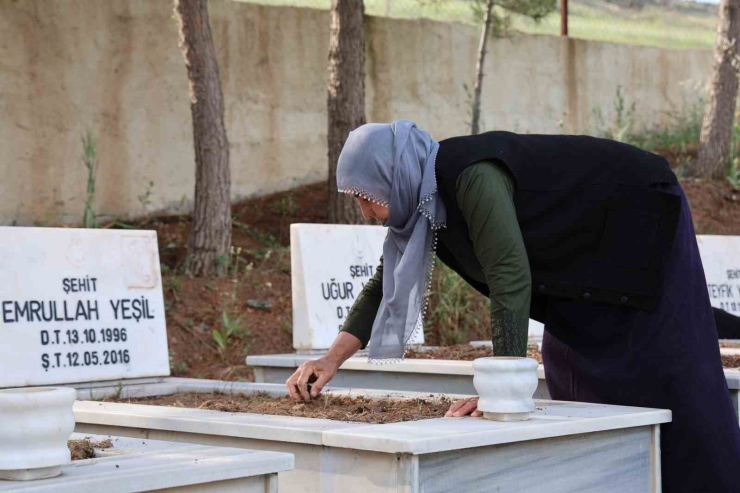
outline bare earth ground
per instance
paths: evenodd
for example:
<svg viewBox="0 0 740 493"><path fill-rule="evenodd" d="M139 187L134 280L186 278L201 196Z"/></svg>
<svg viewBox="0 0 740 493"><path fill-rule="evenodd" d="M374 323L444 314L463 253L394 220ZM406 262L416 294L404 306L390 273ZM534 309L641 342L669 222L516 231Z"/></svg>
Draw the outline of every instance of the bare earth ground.
<svg viewBox="0 0 740 493"><path fill-rule="evenodd" d="M340 397L323 395L309 402L294 402L289 397L275 398L265 394L247 395L229 395L214 393L179 393L173 395L155 398L116 400L119 402L212 410L227 412L238 412L327 419L378 424L443 417L451 404L451 400L445 398L433 399L413 399L409 400L373 399L362 397Z"/></svg>
<svg viewBox="0 0 740 493"><path fill-rule="evenodd" d="M94 441L86 438L81 440L70 440L67 442L71 455L72 461L83 460L93 458L95 457L94 452L94 448L105 449L113 447L113 442L109 439L101 441Z"/></svg>
<svg viewBox="0 0 740 493"><path fill-rule="evenodd" d="M203 279L191 278L181 272L191 225L189 216L153 217L133 226L158 232L172 373L176 376L251 381L253 377L251 370L244 365L246 354L271 354L292 352L292 323L289 229L290 223L303 222L323 223L326 219L326 184L320 183L244 202L232 206L234 223L232 243L236 249L232 264L237 266L236 274L223 279ZM690 202L697 234L740 234L740 192L725 181L686 179L681 181ZM477 323L461 322L469 327L463 339L445 337L445 329L435 321L428 327L426 343L430 345L448 345L491 338L483 303L469 306L468 312L481 313ZM225 331L225 317L236 328L220 348L213 335L214 330ZM436 313L437 299L432 295L430 313Z"/></svg>
<svg viewBox="0 0 740 493"><path fill-rule="evenodd" d="M740 235L740 190L734 188L726 181L716 181L696 179L688 179L680 181L689 201L695 228L697 234L720 235Z"/></svg>
<svg viewBox="0 0 740 493"><path fill-rule="evenodd" d="M206 279L192 278L179 272L186 253L187 240L191 225L189 217L172 217L155 219L143 227L157 230L162 264L167 266L163 281L172 372L178 376L232 380L252 380L252 373L244 364L246 354L272 354L292 351L292 324L289 228L292 222L325 222L326 184L318 184L271 196L245 202L231 207L235 226L232 231L232 245L242 251L237 257L238 275L220 279ZM225 348L219 348L212 335L214 329L222 330L224 311L234 319L241 319L241 331L230 338Z"/></svg>
<svg viewBox="0 0 740 493"><path fill-rule="evenodd" d="M410 349L406 351L405 357L411 359L440 359L457 360L472 361L478 358L493 356L493 351L491 347L479 346L472 346L469 344L459 344L457 345L442 347L430 350L418 350ZM537 360L539 364L542 363L542 357L537 345L529 345L527 352L527 357Z"/></svg>
<svg viewBox="0 0 740 493"><path fill-rule="evenodd" d="M478 358L493 356L492 348L480 346L472 346L468 344L462 344L453 346L441 347L430 351L407 350L406 354L406 358L415 359L437 359L460 360L471 361ZM740 355L722 355L723 368L733 369L740 368ZM534 359L542 364L542 355L536 346L529 346L527 353L527 357ZM737 347L737 345L729 345L722 343L721 347Z"/></svg>

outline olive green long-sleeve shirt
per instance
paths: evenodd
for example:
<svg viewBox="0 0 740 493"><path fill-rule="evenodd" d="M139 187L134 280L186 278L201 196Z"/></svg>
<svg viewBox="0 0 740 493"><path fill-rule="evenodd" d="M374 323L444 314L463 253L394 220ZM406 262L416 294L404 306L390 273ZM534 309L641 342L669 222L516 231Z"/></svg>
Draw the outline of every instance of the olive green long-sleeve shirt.
<svg viewBox="0 0 740 493"><path fill-rule="evenodd" d="M438 239L458 258L466 275L477 281L486 283L490 293L494 354L498 356L526 356L528 324L531 295L531 278L528 260L513 201L514 186L511 177L495 163L481 162L467 168L457 180L456 200L468 227L473 252L469 252L470 242L458 241L446 230L440 230ZM341 330L352 334L359 338L364 349L369 341L373 324L382 298L383 259L373 276L358 296Z"/></svg>

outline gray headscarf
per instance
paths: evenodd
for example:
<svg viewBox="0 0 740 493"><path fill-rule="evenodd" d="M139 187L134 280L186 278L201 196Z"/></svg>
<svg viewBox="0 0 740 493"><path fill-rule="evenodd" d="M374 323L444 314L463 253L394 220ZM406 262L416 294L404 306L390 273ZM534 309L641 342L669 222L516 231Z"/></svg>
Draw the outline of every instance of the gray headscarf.
<svg viewBox="0 0 740 493"><path fill-rule="evenodd" d="M446 210L437 190L435 162L439 144L412 122L403 120L387 124L366 124L351 132L338 159L337 172L337 185L340 192L356 195L389 208L389 217L384 226L389 227L383 248L384 265L383 282L383 298L373 325L369 349L370 361L399 359L403 357L405 345L417 330L421 330L431 282L437 230L445 226Z"/></svg>

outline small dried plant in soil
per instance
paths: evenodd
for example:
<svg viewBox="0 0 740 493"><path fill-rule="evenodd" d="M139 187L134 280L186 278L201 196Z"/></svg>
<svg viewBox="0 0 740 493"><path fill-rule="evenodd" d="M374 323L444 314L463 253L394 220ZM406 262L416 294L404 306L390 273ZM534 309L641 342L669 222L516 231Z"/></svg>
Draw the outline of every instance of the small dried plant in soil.
<svg viewBox="0 0 740 493"><path fill-rule="evenodd" d="M325 394L308 402L296 402L287 397L279 398L260 393L251 395L239 394L230 395L217 393L181 393L162 397L119 400L120 402L212 410L226 412L238 412L316 418L369 423L390 423L443 417L453 401L446 398L412 399L370 398L362 396L354 397Z"/></svg>
<svg viewBox="0 0 740 493"><path fill-rule="evenodd" d="M471 361L480 358L494 356L492 347L484 346L475 346L468 344L459 344L454 346L441 347L430 350L420 350L410 349L406 351L405 357L411 359L435 359L458 360ZM532 344L528 346L527 357L534 359L542 364L542 356L536 344Z"/></svg>
<svg viewBox="0 0 740 493"><path fill-rule="evenodd" d="M112 441L108 439L100 441L94 441L86 438L81 440L69 440L67 444L71 454L71 458L73 461L89 459L95 457L95 449L107 449L113 447Z"/></svg>

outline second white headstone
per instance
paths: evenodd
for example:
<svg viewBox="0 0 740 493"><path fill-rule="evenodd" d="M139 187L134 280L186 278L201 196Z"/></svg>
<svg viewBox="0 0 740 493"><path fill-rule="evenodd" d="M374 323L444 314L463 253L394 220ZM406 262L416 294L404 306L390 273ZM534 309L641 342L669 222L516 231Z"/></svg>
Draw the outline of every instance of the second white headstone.
<svg viewBox="0 0 740 493"><path fill-rule="evenodd" d="M375 273L380 260L387 229L380 226L367 226L320 224L291 224L292 291L293 307L293 348L299 351L322 350L328 349L334 341L354 302L366 283ZM423 330L410 340L410 344L424 344Z"/></svg>
<svg viewBox="0 0 740 493"><path fill-rule="evenodd" d="M740 237L732 236L698 235L697 240L704 270L711 304L715 307L740 317Z"/></svg>

